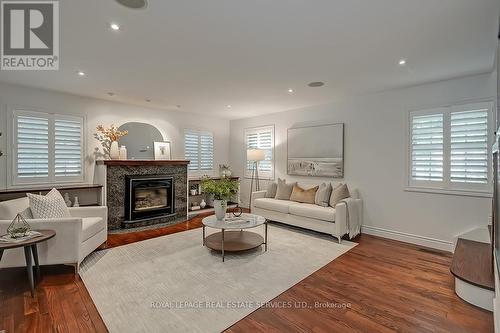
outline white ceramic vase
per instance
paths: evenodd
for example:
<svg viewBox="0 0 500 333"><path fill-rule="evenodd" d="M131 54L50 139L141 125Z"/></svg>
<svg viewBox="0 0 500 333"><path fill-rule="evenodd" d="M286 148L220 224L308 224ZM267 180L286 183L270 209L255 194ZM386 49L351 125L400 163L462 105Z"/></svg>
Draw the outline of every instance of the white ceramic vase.
<svg viewBox="0 0 500 333"><path fill-rule="evenodd" d="M200 201L200 206L202 209L206 207L206 203L204 199L202 199L201 203Z"/></svg>
<svg viewBox="0 0 500 333"><path fill-rule="evenodd" d="M214 207L215 213L217 220L222 220L225 218L227 207L227 201L225 200L214 200Z"/></svg>
<svg viewBox="0 0 500 333"><path fill-rule="evenodd" d="M119 146L117 141L113 141L111 144L110 149L109 156L110 154L110 159L115 160L119 159L120 154L119 151Z"/></svg>
<svg viewBox="0 0 500 333"><path fill-rule="evenodd" d="M127 160L127 151L126 146L121 146L119 152L119 159L122 160Z"/></svg>

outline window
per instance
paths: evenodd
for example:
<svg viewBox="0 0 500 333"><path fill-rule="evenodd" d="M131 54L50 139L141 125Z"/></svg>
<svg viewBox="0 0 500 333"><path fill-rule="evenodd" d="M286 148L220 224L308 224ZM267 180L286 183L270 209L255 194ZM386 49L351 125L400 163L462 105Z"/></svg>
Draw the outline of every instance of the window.
<svg viewBox="0 0 500 333"><path fill-rule="evenodd" d="M410 136L409 145L410 155L409 186L419 188L430 188L448 190L490 192L489 143L490 132L489 127L492 111L492 103L487 102L453 106L413 112L410 113Z"/></svg>
<svg viewBox="0 0 500 333"><path fill-rule="evenodd" d="M213 155L214 146L213 133L206 131L200 131L187 129L185 132L185 158L191 161L187 169L192 173L198 175L202 175L213 171L214 167L214 153Z"/></svg>
<svg viewBox="0 0 500 333"><path fill-rule="evenodd" d="M274 179L274 125L272 126L268 126L245 129L245 139L246 149L261 149L265 151L265 160L258 162L258 173L260 179ZM251 161L246 161L246 176L251 178L252 171L255 164ZM246 157L246 151L245 153L245 159Z"/></svg>
<svg viewBox="0 0 500 333"><path fill-rule="evenodd" d="M25 184L59 183L70 182L80 182L84 180L83 163L83 122L83 118L20 110L13 110L13 174L12 185Z"/></svg>

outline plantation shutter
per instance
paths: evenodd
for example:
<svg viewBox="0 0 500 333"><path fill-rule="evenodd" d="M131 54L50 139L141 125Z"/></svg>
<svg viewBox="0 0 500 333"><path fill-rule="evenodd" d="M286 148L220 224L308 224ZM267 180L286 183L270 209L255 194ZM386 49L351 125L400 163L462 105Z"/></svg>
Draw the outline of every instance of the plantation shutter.
<svg viewBox="0 0 500 333"><path fill-rule="evenodd" d="M438 114L420 115L412 116L411 126L412 130L411 137L411 174L412 180L421 181L443 181L443 138L444 134L443 125L443 112Z"/></svg>
<svg viewBox="0 0 500 333"><path fill-rule="evenodd" d="M213 134L210 132L191 130L185 130L185 158L190 160L189 171L202 173L205 171L213 171L214 161L213 151L214 149L214 143Z"/></svg>
<svg viewBox="0 0 500 333"><path fill-rule="evenodd" d="M16 169L17 178L22 182L27 182L35 178L47 181L49 177L49 122L48 118L25 115L16 115L15 119L16 141L15 139L16 149L16 154L15 154L17 170Z"/></svg>
<svg viewBox="0 0 500 333"><path fill-rule="evenodd" d="M12 177L12 184L36 184L66 182L80 182L84 180L83 159L84 127L83 118L58 115L46 113L20 110L13 110L14 121L13 142L14 171Z"/></svg>
<svg viewBox="0 0 500 333"><path fill-rule="evenodd" d="M480 183L485 184L488 180L488 108L475 108L465 111L451 113L451 169L450 176L451 182L472 183Z"/></svg>
<svg viewBox="0 0 500 333"><path fill-rule="evenodd" d="M259 170L259 178L274 178L274 172L273 168L274 164L273 152L274 148L274 126L266 126L264 127L246 129L245 132L246 149L260 149L264 150L265 154L265 160L258 162ZM251 175L254 164L252 161L247 161L247 176Z"/></svg>
<svg viewBox="0 0 500 333"><path fill-rule="evenodd" d="M82 136L83 124L81 120L59 119L55 118L55 138L54 142L55 146L55 156L54 160L55 176L58 177L77 177L82 175Z"/></svg>

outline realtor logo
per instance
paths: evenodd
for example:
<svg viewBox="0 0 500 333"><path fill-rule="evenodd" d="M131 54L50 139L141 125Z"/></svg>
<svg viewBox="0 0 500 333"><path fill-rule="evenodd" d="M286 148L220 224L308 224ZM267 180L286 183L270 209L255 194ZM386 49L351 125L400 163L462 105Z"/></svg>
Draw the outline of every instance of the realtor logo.
<svg viewBox="0 0 500 333"><path fill-rule="evenodd" d="M1 64L0 68L4 70L59 70L59 5L58 1L49 0L43 1L35 1L5 0L1 2L1 25L2 29L1 40Z"/></svg>

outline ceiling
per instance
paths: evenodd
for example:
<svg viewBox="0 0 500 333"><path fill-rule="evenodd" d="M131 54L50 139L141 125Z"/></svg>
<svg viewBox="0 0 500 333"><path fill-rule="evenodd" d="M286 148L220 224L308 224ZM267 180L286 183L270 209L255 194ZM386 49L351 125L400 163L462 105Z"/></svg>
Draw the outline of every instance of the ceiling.
<svg viewBox="0 0 500 333"><path fill-rule="evenodd" d="M113 0L61 0L60 5L61 34L60 71L0 71L0 81L32 86L98 98L145 106L213 115L232 119L327 103L344 97L489 71L493 69L497 38L499 5L498 0L271 0L197 0L149 0L147 9L133 10L122 6ZM310 89L306 84L312 81L325 81L325 86ZM119 23L120 31L114 31L108 27L111 22ZM397 65L400 58L408 59L406 67ZM80 70L87 74L82 77L76 74Z"/></svg>

